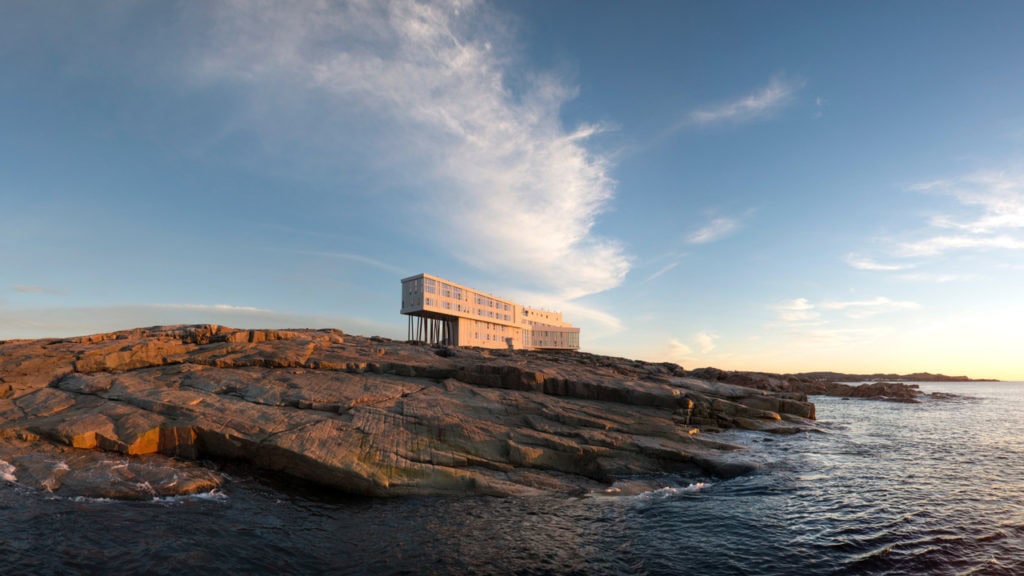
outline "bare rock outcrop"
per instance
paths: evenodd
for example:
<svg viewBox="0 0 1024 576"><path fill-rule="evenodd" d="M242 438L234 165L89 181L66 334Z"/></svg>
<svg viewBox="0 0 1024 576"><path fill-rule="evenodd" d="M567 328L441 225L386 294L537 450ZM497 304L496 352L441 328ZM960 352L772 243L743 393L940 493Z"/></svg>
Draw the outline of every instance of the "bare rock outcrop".
<svg viewBox="0 0 1024 576"><path fill-rule="evenodd" d="M918 402L918 397L923 394L918 385L895 382L864 382L856 385L824 379L811 375L784 375L754 372L726 371L714 368L701 368L688 372L691 376L716 382L721 382L780 393L794 393L806 395L821 395L911 403Z"/></svg>
<svg viewBox="0 0 1024 576"><path fill-rule="evenodd" d="M448 349L347 335L335 330L237 330L215 325L146 328L60 340L8 341L0 347L0 417L0 442L18 446L20 456L5 457L0 443L0 457L28 479L25 453L59 451L70 467L73 454L113 454L129 463L161 456L176 467L179 483L144 480L164 493L206 490L217 480L203 467L187 464L192 459L234 459L363 495L463 493L513 495L600 489L622 477L667 472L729 477L754 469L737 448L715 440L709 431L738 428L786 433L813 427L814 407L802 393L761 389L689 376L678 366L575 353Z"/></svg>

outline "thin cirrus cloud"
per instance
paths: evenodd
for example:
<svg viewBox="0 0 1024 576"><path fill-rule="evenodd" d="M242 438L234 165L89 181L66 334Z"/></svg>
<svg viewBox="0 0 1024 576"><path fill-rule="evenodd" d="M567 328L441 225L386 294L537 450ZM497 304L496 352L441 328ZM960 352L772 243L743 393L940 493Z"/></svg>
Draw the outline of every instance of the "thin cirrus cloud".
<svg viewBox="0 0 1024 576"><path fill-rule="evenodd" d="M750 94L735 100L692 111L688 116L689 122L699 125L707 125L723 123L738 123L757 119L768 116L791 102L796 92L802 87L801 83L788 82L780 78L774 78L764 87Z"/></svg>
<svg viewBox="0 0 1024 576"><path fill-rule="evenodd" d="M679 262L675 261L663 266L653 273L646 278L643 282L649 282L658 278L670 271L678 266Z"/></svg>
<svg viewBox="0 0 1024 576"><path fill-rule="evenodd" d="M896 301L886 297L878 297L868 300L840 301L827 302L820 305L822 309L835 310L843 311L848 317L856 319L865 318L880 314L899 311L920 309L922 305L911 301Z"/></svg>
<svg viewBox="0 0 1024 576"><path fill-rule="evenodd" d="M787 323L803 323L816 321L820 317L820 313L815 310L815 305L805 298L797 298L778 304L775 308L780 320Z"/></svg>
<svg viewBox="0 0 1024 576"><path fill-rule="evenodd" d="M1018 171L977 172L954 178L925 181L910 186L909 190L929 195L951 198L959 205L954 211L934 215L920 226L909 231L907 237L887 241L887 253L891 258L906 259L901 263L885 262L855 254L846 255L846 263L855 269L875 271L899 272L922 267L927 261L940 261L940 257L952 253L972 254L993 251L1024 251L1024 172ZM973 274L954 271L942 271L933 273L900 273L899 278L906 280L941 283L972 278Z"/></svg>
<svg viewBox="0 0 1024 576"><path fill-rule="evenodd" d="M1024 227L1024 174L1018 172L990 171L976 173L953 179L929 181L912 186L911 190L950 196L957 200L962 208L958 215L940 214L931 218L929 222L931 228L950 232L926 234L922 239L900 243L895 250L899 255L911 257L925 257L936 256L953 251L1002 249L1007 250L1024 250L1024 237L1019 233Z"/></svg>
<svg viewBox="0 0 1024 576"><path fill-rule="evenodd" d="M912 266L908 264L902 264L882 263L870 258L861 256L854 254L849 254L846 258L847 264L853 268L861 270L874 271L898 271L907 269Z"/></svg>
<svg viewBox="0 0 1024 576"><path fill-rule="evenodd" d="M395 0L388 2L353 1L327 5L315 3L237 3L218 5L213 11L214 39L195 64L195 75L205 81L232 81L258 88L286 79L294 90L309 92L336 114L370 114L380 119L382 128L371 137L386 139L385 147L431 163L428 190L402 193L396 204L425 206L433 228L446 230L432 238L454 256L479 269L517 276L569 299L619 286L632 265L621 242L596 235L592 228L613 197L614 187L608 159L588 149L588 141L602 130L590 124L569 129L562 126L559 110L576 92L559 77L516 69L514 56L503 51L508 30L490 9L461 0L418 2ZM509 80L527 79L522 90L509 90Z"/></svg>
<svg viewBox="0 0 1024 576"><path fill-rule="evenodd" d="M695 335L694 339L698 345L701 352L706 354L712 352L717 346L716 341L719 336L705 332L700 332Z"/></svg>
<svg viewBox="0 0 1024 576"><path fill-rule="evenodd" d="M670 338L669 343L669 356L674 359L681 360L693 353L693 349L687 344L675 338Z"/></svg>
<svg viewBox="0 0 1024 576"><path fill-rule="evenodd" d="M775 310L779 319L784 323L792 325L816 325L829 323L827 319L823 318L823 313L832 311L839 312L852 319L862 319L882 314L903 311L920 309L921 305L915 302L894 300L887 297L881 296L866 300L828 301L816 304L805 298L792 299L775 306Z"/></svg>
<svg viewBox="0 0 1024 576"><path fill-rule="evenodd" d="M321 251L300 251L293 251L294 253L352 262L376 268L390 273L399 274L409 274L410 271L368 256L352 253Z"/></svg>
<svg viewBox="0 0 1024 576"><path fill-rule="evenodd" d="M739 226L739 221L733 218L722 217L714 219L706 225L688 236L686 241L691 244L704 244L713 242L722 239L737 230Z"/></svg>
<svg viewBox="0 0 1024 576"><path fill-rule="evenodd" d="M1024 240L1009 235L987 236L953 235L951 236L936 236L919 241L903 243L899 248L900 254L906 256L935 256L951 251L974 249L991 249L1024 250Z"/></svg>
<svg viewBox="0 0 1024 576"><path fill-rule="evenodd" d="M703 354L708 354L714 351L717 347L717 341L720 336L702 331L693 335L691 343L685 342L677 338L670 338L668 344L668 354L670 358L680 361L693 361L692 355L696 352Z"/></svg>

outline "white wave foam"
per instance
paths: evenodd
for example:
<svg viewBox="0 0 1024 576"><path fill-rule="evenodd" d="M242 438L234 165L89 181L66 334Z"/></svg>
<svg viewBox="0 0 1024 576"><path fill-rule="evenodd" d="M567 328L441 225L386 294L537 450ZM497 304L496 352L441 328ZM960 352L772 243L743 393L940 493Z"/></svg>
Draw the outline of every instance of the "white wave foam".
<svg viewBox="0 0 1024 576"><path fill-rule="evenodd" d="M67 498L67 499L73 502L88 503L108 503L115 502L115 500L110 498L102 497L75 496ZM55 496L54 498L59 498L61 497Z"/></svg>
<svg viewBox="0 0 1024 576"><path fill-rule="evenodd" d="M683 486L667 486L639 494L638 497L655 498L668 498L682 494L686 494L699 492L712 485L710 482L697 482Z"/></svg>
<svg viewBox="0 0 1024 576"><path fill-rule="evenodd" d="M215 501L219 502L227 500L228 496L219 489L210 490L212 491L185 495L167 496L157 496L153 497L152 502L163 503L178 503L196 500Z"/></svg>
<svg viewBox="0 0 1024 576"><path fill-rule="evenodd" d="M148 502L163 504L176 504L196 500L222 502L228 500L228 495L218 489L214 489L206 492L185 495L163 496L154 496ZM85 503L107 503L130 502L140 502L132 499L124 500L114 498L81 496L61 497L53 494L52 499L62 499L74 502Z"/></svg>
<svg viewBox="0 0 1024 576"><path fill-rule="evenodd" d="M13 483L17 483L17 478L14 473L17 469L12 465L5 461L0 460L0 480Z"/></svg>
<svg viewBox="0 0 1024 576"><path fill-rule="evenodd" d="M698 482L681 486L677 485L661 486L648 481L638 480L624 480L615 483L603 491L592 494L596 496L632 497L641 498L667 498L683 494L695 493L713 485L709 482Z"/></svg>

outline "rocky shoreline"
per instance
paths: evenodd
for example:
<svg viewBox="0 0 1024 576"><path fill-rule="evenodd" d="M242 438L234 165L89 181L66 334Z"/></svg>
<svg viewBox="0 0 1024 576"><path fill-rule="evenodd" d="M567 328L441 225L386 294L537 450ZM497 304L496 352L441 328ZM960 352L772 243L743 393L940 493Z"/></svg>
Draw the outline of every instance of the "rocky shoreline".
<svg viewBox="0 0 1024 576"><path fill-rule="evenodd" d="M423 345L347 335L337 330L239 330L213 325L144 328L76 338L0 342L0 459L6 481L67 496L142 498L209 491L223 479L200 461L239 461L355 494L386 496L417 494L529 495L603 490L617 480L648 474L680 473L700 477L731 477L756 469L738 447L719 442L709 432L737 428L789 434L814 428L815 408L806 395L841 391L836 384L798 386L786 378L706 369L689 372L672 363L652 363L580 353L431 348ZM912 394L910 386L896 384L864 393L890 397Z"/></svg>

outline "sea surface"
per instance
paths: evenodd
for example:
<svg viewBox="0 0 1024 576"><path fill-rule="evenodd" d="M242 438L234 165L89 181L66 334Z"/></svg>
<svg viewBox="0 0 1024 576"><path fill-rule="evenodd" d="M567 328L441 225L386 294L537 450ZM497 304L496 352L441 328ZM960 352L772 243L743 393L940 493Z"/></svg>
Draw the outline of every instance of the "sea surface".
<svg viewBox="0 0 1024 576"><path fill-rule="evenodd" d="M814 396L822 432L782 436L751 432L723 432L722 439L747 446L750 457L762 464L760 472L734 479L660 477L643 479L654 489L585 496L529 498L449 497L386 499L350 498L240 470L229 471L233 479L220 491L195 497L136 502L63 499L27 490L0 478L0 574L653 574L1024 574L1024 383L922 383L923 390L950 392L961 397L908 404Z"/></svg>

